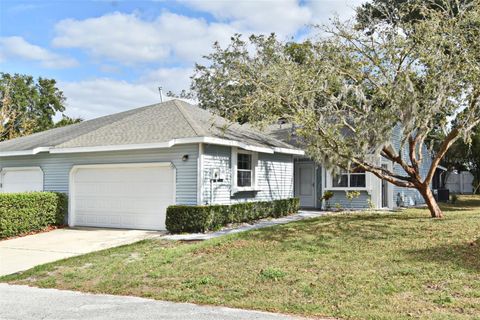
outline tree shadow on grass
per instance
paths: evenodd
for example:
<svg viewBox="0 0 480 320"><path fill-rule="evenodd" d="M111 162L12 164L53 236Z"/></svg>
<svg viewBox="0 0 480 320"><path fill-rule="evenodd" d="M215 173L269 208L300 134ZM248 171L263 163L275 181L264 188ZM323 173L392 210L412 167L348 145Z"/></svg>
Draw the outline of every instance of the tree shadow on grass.
<svg viewBox="0 0 480 320"><path fill-rule="evenodd" d="M409 250L405 252L410 258L417 261L432 262L432 261L437 262L443 265L448 264L453 265L456 267L476 272L480 272L480 238L475 241L470 243L466 242L461 244L447 244L429 248L418 250Z"/></svg>
<svg viewBox="0 0 480 320"><path fill-rule="evenodd" d="M444 213L450 213L472 211L476 210L480 210L480 206L478 207L457 206L453 205L443 204L444 205L440 205L441 209Z"/></svg>
<svg viewBox="0 0 480 320"><path fill-rule="evenodd" d="M343 215L338 215L326 216L314 219L300 221L281 226L270 228L256 230L244 235L249 238L254 238L259 240L284 242L295 241L304 241L305 238L311 244L319 241L323 243L327 242L331 238L337 238L341 237L345 238L363 240L376 240L393 238L398 237L404 237L409 235L409 226L398 227L396 220L422 220L422 217L413 217L409 216L399 217L398 214L377 214L367 213L369 214Z"/></svg>
<svg viewBox="0 0 480 320"><path fill-rule="evenodd" d="M440 206L443 211L446 212L465 211L480 210L480 196L475 196L472 195L468 196L460 196L460 198L457 203L454 204L450 203L440 203Z"/></svg>

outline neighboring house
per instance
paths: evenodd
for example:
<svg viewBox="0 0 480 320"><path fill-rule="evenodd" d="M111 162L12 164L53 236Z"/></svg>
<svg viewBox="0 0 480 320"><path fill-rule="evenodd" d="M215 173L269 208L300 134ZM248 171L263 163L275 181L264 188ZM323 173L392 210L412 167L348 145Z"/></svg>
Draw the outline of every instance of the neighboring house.
<svg viewBox="0 0 480 320"><path fill-rule="evenodd" d="M380 180L369 173L346 173L336 179L320 165L305 157L303 151L285 135L286 126L276 128L269 133L261 133L247 125L229 124L226 120L200 108L178 100L166 102L128 111L0 143L0 192L45 191L63 192L69 194L69 209L68 222L70 226L89 226L164 230L166 209L171 204L189 205L228 204L237 202L281 199L298 196L304 208L322 208L321 196L325 190L332 190L335 195L331 201L332 207L337 203L344 208L350 208L345 191L360 190L361 196L352 202L352 208L367 208L371 202L377 209L422 203L422 199L416 190L398 188ZM393 138L394 144L398 146L398 133ZM394 165L393 170L399 172L404 169ZM392 168L392 163L384 162L385 166ZM425 172L430 163L425 163Z"/></svg>
<svg viewBox="0 0 480 320"><path fill-rule="evenodd" d="M441 192L441 190L448 190L449 194L474 194L474 188L473 184L475 179L473 174L467 171L449 170L442 166L438 166L433 177L432 188L436 193ZM446 199L439 199L444 201L448 200L448 196Z"/></svg>
<svg viewBox="0 0 480 320"><path fill-rule="evenodd" d="M320 164L305 156L295 156L294 163L294 195L300 199L300 205L304 208L325 208L325 204L321 199L325 191L331 191L335 195L329 202L332 208L339 207L349 209L363 209L371 207L378 209L391 209L402 206L411 206L424 204L424 199L416 189L398 187L380 179L368 172L357 171L352 173L345 172L339 175L333 175ZM296 138L291 125L287 124L279 124L268 128L269 135L279 140L286 141L301 149L301 144ZM428 149L424 146L422 150L424 160L421 166L421 173L424 178L428 174L432 159ZM407 175L401 166L388 160L379 158L381 165L398 174ZM401 143L401 127L397 126L394 130L391 140L395 149L399 151ZM360 191L360 196L350 202L345 194L350 191ZM403 149L403 159L409 159L407 150Z"/></svg>
<svg viewBox="0 0 480 320"><path fill-rule="evenodd" d="M474 188L473 189L474 175L467 171L463 171L459 172L455 170L456 171L446 173L445 189L448 189L451 194L473 194Z"/></svg>
<svg viewBox="0 0 480 320"><path fill-rule="evenodd" d="M174 204L191 205L217 203L227 204L236 202L281 199L293 197L294 154L303 156L304 152L286 143L263 134L245 125L229 125L227 121L207 111L178 100L170 101L35 134L0 143L0 164L1 192L44 191L64 192L69 194L69 211L68 222L70 226L83 226L152 229L160 230L165 229L165 213L168 206Z"/></svg>

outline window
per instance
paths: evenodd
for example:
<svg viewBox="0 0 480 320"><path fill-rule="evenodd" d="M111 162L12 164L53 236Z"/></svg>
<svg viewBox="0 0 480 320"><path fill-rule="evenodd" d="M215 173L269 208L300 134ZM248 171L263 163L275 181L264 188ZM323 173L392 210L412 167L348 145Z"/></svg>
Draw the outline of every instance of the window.
<svg viewBox="0 0 480 320"><path fill-rule="evenodd" d="M240 187L251 187L252 185L252 154L238 153L237 158L237 186Z"/></svg>
<svg viewBox="0 0 480 320"><path fill-rule="evenodd" d="M257 186L257 182L256 173L258 169L258 153L253 151L246 150L235 147L232 147L231 152L231 164L232 174L231 179L232 183L231 188L231 193L234 194L238 192L253 191L258 191Z"/></svg>
<svg viewBox="0 0 480 320"><path fill-rule="evenodd" d="M364 170L357 168L350 172L344 171L337 175L332 176L332 188L366 188L366 175Z"/></svg>

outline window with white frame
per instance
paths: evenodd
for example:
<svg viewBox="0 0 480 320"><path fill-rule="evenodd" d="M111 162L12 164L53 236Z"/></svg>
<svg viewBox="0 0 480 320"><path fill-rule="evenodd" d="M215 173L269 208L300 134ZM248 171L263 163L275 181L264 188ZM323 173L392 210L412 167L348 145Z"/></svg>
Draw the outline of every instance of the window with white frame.
<svg viewBox="0 0 480 320"><path fill-rule="evenodd" d="M239 152L237 155L237 187L252 187L253 183L253 158L251 153L243 153Z"/></svg>
<svg viewBox="0 0 480 320"><path fill-rule="evenodd" d="M336 188L366 188L366 174L364 170L359 168L354 169L349 172L347 171L342 171L338 174L330 176L332 180L331 183L331 187Z"/></svg>

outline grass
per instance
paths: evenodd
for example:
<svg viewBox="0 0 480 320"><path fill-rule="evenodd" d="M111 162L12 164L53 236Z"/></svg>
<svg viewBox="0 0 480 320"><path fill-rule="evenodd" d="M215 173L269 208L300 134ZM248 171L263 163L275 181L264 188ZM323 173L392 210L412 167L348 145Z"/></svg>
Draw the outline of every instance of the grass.
<svg viewBox="0 0 480 320"><path fill-rule="evenodd" d="M480 319L480 197L460 197L458 204L443 207L446 218L441 220L430 219L427 210L411 209L396 213L363 213L352 215L341 214L243 233L199 243L189 243L149 240L40 266L20 274L3 277L0 281L27 285L123 295L133 295L158 299L273 311L308 316L328 316L349 319Z"/></svg>

